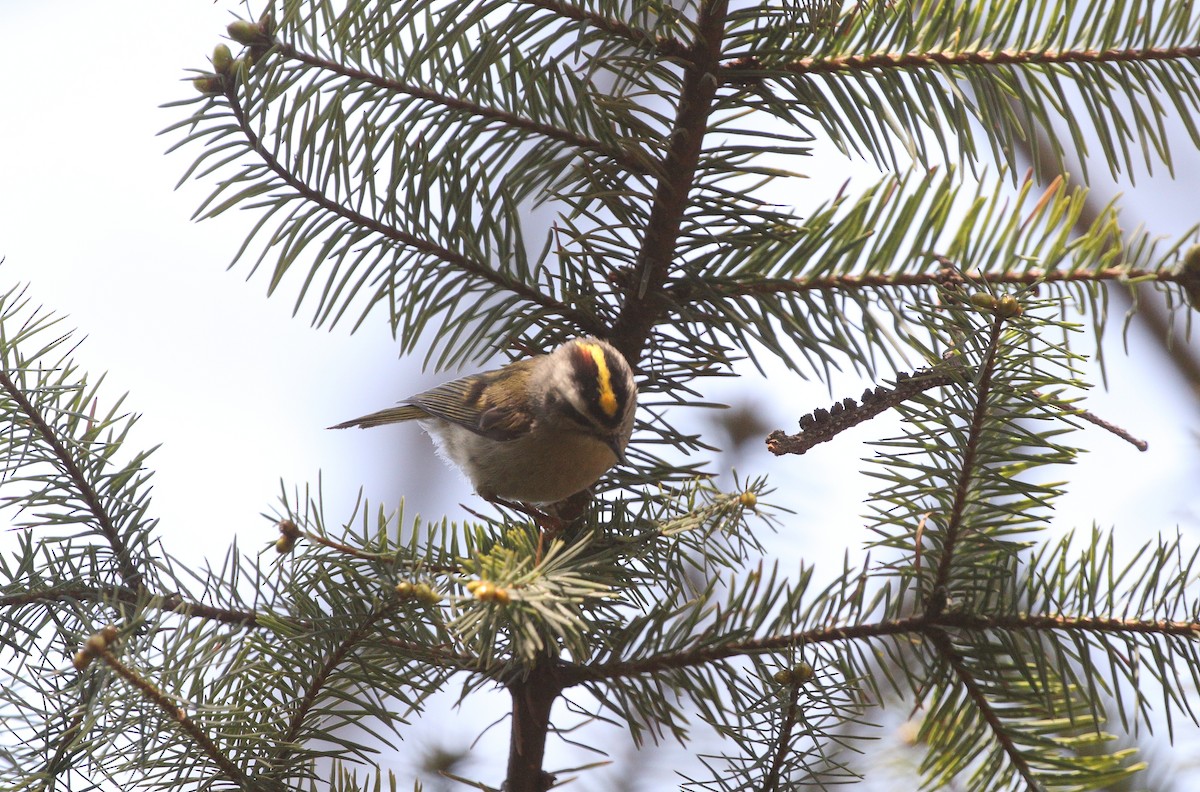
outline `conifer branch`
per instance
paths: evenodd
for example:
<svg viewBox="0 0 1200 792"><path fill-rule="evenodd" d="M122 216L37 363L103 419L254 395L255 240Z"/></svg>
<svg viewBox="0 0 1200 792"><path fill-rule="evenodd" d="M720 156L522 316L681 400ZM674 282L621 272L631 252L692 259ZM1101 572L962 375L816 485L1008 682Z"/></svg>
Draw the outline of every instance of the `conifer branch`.
<svg viewBox="0 0 1200 792"><path fill-rule="evenodd" d="M133 590L141 588L144 582L144 575L132 558L131 551L97 491L81 468L77 460L42 414L31 402L24 392L14 381L7 370L0 370L0 387L16 405L19 412L24 415L38 439L48 447L56 464L69 480L91 515L96 527L108 543L114 554L119 574L127 587Z"/></svg>
<svg viewBox="0 0 1200 792"><path fill-rule="evenodd" d="M228 778L244 790L259 789L258 785L239 768L188 715L186 711L160 690L120 661L107 647L97 655L115 672L151 702L171 720L175 722L195 743L224 773Z"/></svg>
<svg viewBox="0 0 1200 792"><path fill-rule="evenodd" d="M305 720L332 676L337 669L363 641L370 637L379 621L389 613L389 608L377 608L366 614L361 623L346 634L327 656L321 666L308 682L302 694L296 702L286 730L278 740L278 755L280 759L284 758L294 745L298 743Z"/></svg>
<svg viewBox="0 0 1200 792"><path fill-rule="evenodd" d="M19 607L37 602L58 603L85 602L107 605L119 603L135 607L151 607L161 611L228 624L249 627L258 627L258 613L254 611L218 607L187 601L177 594L163 595L148 595L145 591L122 586L103 587L78 585L69 585L0 596L0 608Z"/></svg>
<svg viewBox="0 0 1200 792"><path fill-rule="evenodd" d="M398 564L431 572L449 575L461 575L466 573L460 566L445 566L426 563L422 560L400 558L396 552L384 553L362 550L313 532L299 529L297 536L342 554L365 560L391 564Z"/></svg>
<svg viewBox="0 0 1200 792"><path fill-rule="evenodd" d="M863 641L899 635L924 635L933 630L996 631L1042 631L1076 633L1135 634L1200 641L1200 620L1122 619L1100 616L1073 616L1057 614L1022 614L990 615L947 611L936 615L921 614L900 619L813 628L795 633L765 637L699 649L665 653L637 660L587 665L564 665L561 674L567 687L592 681L633 677L702 666L721 660L791 650L799 646L852 641Z"/></svg>
<svg viewBox="0 0 1200 792"><path fill-rule="evenodd" d="M912 272L845 274L785 279L761 279L731 280L721 283L713 283L712 288L727 297L817 291L850 292L861 289L891 289L932 287L944 284L950 276L987 284L1028 286L1044 282L1090 283L1117 282L1154 282L1171 283L1180 282L1184 275L1167 269L1151 270L1115 266L1088 270L1050 269L1031 268L1026 270L1010 270L990 272L970 271L961 274L948 268L930 272Z"/></svg>
<svg viewBox="0 0 1200 792"><path fill-rule="evenodd" d="M980 686L975 676L946 633L939 629L932 629L926 633L940 656L948 665L963 686L977 710L987 724L996 741L1030 790L1037 790L1043 787L1026 758L1015 744L994 706Z"/></svg>
<svg viewBox="0 0 1200 792"><path fill-rule="evenodd" d="M903 372L897 375L895 387L880 387L865 390L859 402L848 397L836 403L828 410L820 408L799 418L801 432L789 436L781 430L773 430L766 439L768 450L778 456L789 454L802 455L816 445L831 440L843 431L858 425L932 388L946 385L953 381L951 377L934 369L926 369L910 374Z"/></svg>
<svg viewBox="0 0 1200 792"><path fill-rule="evenodd" d="M799 697L801 688L801 684L791 684L788 691L788 699L778 731L777 742L760 788L764 792L772 792L780 788L784 770L788 766L787 758L792 751L792 737L799 715Z"/></svg>
<svg viewBox="0 0 1200 792"><path fill-rule="evenodd" d="M547 792L555 783L555 777L543 770L545 746L550 727L550 717L553 704L565 687L556 662L542 661L535 665L525 678L512 682L508 686L513 703L510 747L505 792Z"/></svg>
<svg viewBox="0 0 1200 792"><path fill-rule="evenodd" d="M1000 348L1000 339L1006 318L998 313L993 320L990 335L986 342L986 356L979 370L971 421L967 431L950 512L944 516L945 524L940 533L939 558L937 569L930 588L925 592L927 613L931 615L940 611L944 601L944 593L949 582L958 541L964 528L963 520L976 471L976 458L982 438L984 423L989 411L989 398Z"/></svg>
<svg viewBox="0 0 1200 792"><path fill-rule="evenodd" d="M942 370L934 368L911 373L901 372L897 374L895 387L866 388L859 401L849 397L834 403L830 409L819 408L799 418L800 432L790 435L781 430L774 430L766 438L767 450L778 456L790 454L802 455L818 444L831 441L839 434L909 400L918 394L930 389L950 384L954 379ZM1107 431L1144 452L1150 445L1123 428L1087 410L1079 408L1052 395L1033 390L1029 394L1059 409L1063 414L1077 417Z"/></svg>
<svg viewBox="0 0 1200 792"><path fill-rule="evenodd" d="M658 36L619 20L598 14L561 0L519 0L519 2L549 11L558 16L587 24L596 29L621 38L637 46L649 49L658 54L686 61L691 59L692 50L683 42L671 37Z"/></svg>
<svg viewBox="0 0 1200 792"><path fill-rule="evenodd" d="M728 0L708 0L701 3L696 26L696 40L689 49L690 56L677 102L676 117L669 136L670 144L654 196L645 231L620 313L612 329L610 340L631 361L638 361L650 332L669 308L662 292L674 264L678 240L696 176L709 117L716 98L719 81L717 74L724 40Z"/></svg>
<svg viewBox="0 0 1200 792"><path fill-rule="evenodd" d="M742 58L723 66L722 71L735 81L743 81L756 72L776 73L781 70L795 74L825 74L874 70L946 67L1039 66L1114 63L1142 63L1160 61L1188 60L1200 58L1200 46L1177 46L1171 47L1122 48L1098 50L999 50L881 53L860 56L806 57L777 66L764 64L752 58Z"/></svg>
<svg viewBox="0 0 1200 792"><path fill-rule="evenodd" d="M508 665L502 662L489 665L486 672L480 668L483 664L478 657L466 653L450 651L438 646L428 646L390 636L383 637L383 642L404 656L444 668L481 673L485 673L491 678L497 678L503 675Z"/></svg>
<svg viewBox="0 0 1200 792"><path fill-rule="evenodd" d="M597 333L600 328L598 321L592 316L550 297L520 280L468 257L396 228L341 204L308 185L280 162L265 145L255 130L237 96L238 81L228 80L223 83L226 98L248 146L277 178L304 199L335 215L391 241L429 255L571 321L586 333Z"/></svg>
<svg viewBox="0 0 1200 792"><path fill-rule="evenodd" d="M444 107L448 110L463 113L541 136L589 153L608 158L632 173L648 173L649 160L627 150L615 148L567 129L527 118L511 112L471 102L423 87L388 78L342 63L303 51L288 43L277 42L273 50L283 57L354 80L369 84L394 93L410 96Z"/></svg>

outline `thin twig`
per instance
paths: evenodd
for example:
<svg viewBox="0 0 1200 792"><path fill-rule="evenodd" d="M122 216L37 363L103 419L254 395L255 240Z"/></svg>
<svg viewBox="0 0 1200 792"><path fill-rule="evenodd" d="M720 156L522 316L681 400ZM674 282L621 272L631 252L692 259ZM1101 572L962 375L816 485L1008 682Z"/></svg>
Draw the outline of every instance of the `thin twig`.
<svg viewBox="0 0 1200 792"><path fill-rule="evenodd" d="M285 757L288 746L292 746L299 740L305 719L317 701L329 678L358 645L371 635L376 624L390 612L390 608L382 607L367 614L360 625L348 633L329 654L320 669L313 675L304 691L295 704L286 730L279 740L275 758L280 761Z"/></svg>
<svg viewBox="0 0 1200 792"><path fill-rule="evenodd" d="M963 528L962 524L970 493L970 486L975 473L975 459L979 450L984 424L989 408L988 400L992 389L992 380L998 359L1001 335L1006 318L997 314L993 321L990 336L986 345L986 356L979 370L972 416L962 451L961 466L952 504L946 518L946 528L941 532L940 553L937 570L929 590L930 598L927 607L938 608L949 580L958 540Z"/></svg>
<svg viewBox="0 0 1200 792"><path fill-rule="evenodd" d="M70 480L92 516L99 531L105 538L115 555L118 570L126 586L133 590L139 589L144 583L144 575L132 558L131 552L97 492L59 436L9 375L8 370L0 370L0 385L32 425L37 434L50 449L61 470Z"/></svg>
<svg viewBox="0 0 1200 792"><path fill-rule="evenodd" d="M760 788L764 792L773 792L779 788L783 770L786 765L786 759L792 752L792 733L798 719L800 709L798 704L801 687L800 683L794 683L789 686L787 705L783 714L783 719L779 727L779 733L775 749L772 753L771 762L764 775Z"/></svg>
<svg viewBox="0 0 1200 792"><path fill-rule="evenodd" d="M799 418L801 431L791 436L777 429L770 433L766 439L768 450L778 456L789 454L802 455L818 444L832 440L840 433L860 424L932 388L946 385L954 380L949 375L935 369L926 369L910 374L898 373L894 387L880 387L865 390L859 402L849 397L838 402L828 410L821 408Z"/></svg>
<svg viewBox="0 0 1200 792"><path fill-rule="evenodd" d="M1065 413L1078 417L1111 433L1136 447L1139 451L1146 452L1149 447L1148 442L1135 437L1126 430L1102 418L1087 410L1076 407L1054 396L1034 390L1032 394L1036 397L1056 407Z"/></svg>
<svg viewBox="0 0 1200 792"><path fill-rule="evenodd" d="M755 279L740 281L728 281L717 285L717 292L726 297L819 291L847 292L865 288L878 289L894 289L938 286L948 277L945 268L932 271L918 272L844 274L786 279ZM1168 269L1152 270L1116 266L1085 270L1044 270L1037 268L1016 271L1006 270L996 272L966 271L959 276L971 281L994 285L1009 284L1026 286L1046 282L1175 282L1181 278L1179 274Z"/></svg>
<svg viewBox="0 0 1200 792"><path fill-rule="evenodd" d="M227 777L243 789L250 790L258 788L253 781L236 765L188 715L185 710L150 682L122 663L107 647L98 654L108 666L156 706L171 720L175 722L224 773Z"/></svg>
<svg viewBox="0 0 1200 792"><path fill-rule="evenodd" d="M945 660L955 674L989 727L997 742L1030 790L1038 790L1043 788L1028 762L1014 742L999 715L960 654L944 631L936 629L926 633L940 657Z"/></svg>
<svg viewBox="0 0 1200 792"><path fill-rule="evenodd" d="M318 534L302 530L298 535L312 542L353 557L387 564L402 565L416 569L437 573L451 575L462 575L467 573L459 566L445 566L430 564L420 560L399 557L396 552L388 553L381 553L362 550Z"/></svg>
<svg viewBox="0 0 1200 792"><path fill-rule="evenodd" d="M90 602L98 604L110 605L115 602L137 607L150 607L162 611L229 624L257 628L259 615L256 611L217 607L195 602L185 601L179 594L161 595L148 595L144 590L138 591L122 586L102 587L94 586L70 585L38 590L32 590L0 597L0 608L24 606L36 602Z"/></svg>
<svg viewBox="0 0 1200 792"><path fill-rule="evenodd" d="M637 46L649 49L661 55L682 60L690 60L691 50L687 44L674 38L654 35L648 31L634 27L623 21L601 15L575 5L557 0L519 0L523 3L547 10L561 17L585 23L596 29L619 37Z"/></svg>
<svg viewBox="0 0 1200 792"><path fill-rule="evenodd" d="M297 49L293 44L276 43L273 51L283 57L351 79L370 84L391 92L411 96L459 112L538 135L602 157L607 157L630 172L642 174L649 173L649 160L635 152L609 146L568 129L537 121L506 111L471 102L426 88L388 78L332 60Z"/></svg>
<svg viewBox="0 0 1200 792"><path fill-rule="evenodd" d="M516 295L529 302L556 313L573 322L585 332L595 333L601 331L598 321L592 316L550 297L522 281L457 252L440 246L343 205L311 187L283 165L265 145L254 129L237 95L237 82L229 79L225 84L226 98L250 149L259 156L273 174L303 198L352 223L399 244L436 258Z"/></svg>
<svg viewBox="0 0 1200 792"><path fill-rule="evenodd" d="M779 65L764 64L752 59L740 59L731 63L727 70L739 80L758 71L773 74L784 71L796 74L823 74L854 71L945 67L992 66L1084 65L1120 62L1145 62L1192 59L1200 57L1200 46L1180 46L1094 50L995 50L894 53L882 53L860 56L851 55L836 57L806 57Z"/></svg>
<svg viewBox="0 0 1200 792"><path fill-rule="evenodd" d="M591 665L565 665L561 673L567 687L591 681L658 674L666 671L707 665L720 660L791 650L797 646L848 641L861 641L893 636L923 634L932 628L976 631L995 630L1011 632L1030 631L1139 634L1191 640L1200 640L1200 619L1185 621L1125 619L1092 616L1051 614L982 615L950 611L932 617L922 614L895 620L837 626L818 627L799 632L657 655L641 659Z"/></svg>

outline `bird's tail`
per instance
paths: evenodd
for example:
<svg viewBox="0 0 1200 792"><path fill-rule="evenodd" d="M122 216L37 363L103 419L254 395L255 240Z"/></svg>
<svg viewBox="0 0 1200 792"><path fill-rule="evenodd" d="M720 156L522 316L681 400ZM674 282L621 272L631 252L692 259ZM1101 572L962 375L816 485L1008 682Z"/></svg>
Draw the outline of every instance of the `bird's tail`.
<svg viewBox="0 0 1200 792"><path fill-rule="evenodd" d="M370 414L329 427L331 429L341 429L353 427L370 428L383 425L428 417L427 413L415 405L402 405Z"/></svg>

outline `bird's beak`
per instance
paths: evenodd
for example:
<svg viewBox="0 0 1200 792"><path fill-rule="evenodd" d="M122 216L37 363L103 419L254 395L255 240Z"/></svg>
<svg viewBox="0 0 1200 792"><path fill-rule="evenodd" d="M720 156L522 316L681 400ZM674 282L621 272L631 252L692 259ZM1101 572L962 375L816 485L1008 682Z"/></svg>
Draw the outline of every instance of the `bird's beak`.
<svg viewBox="0 0 1200 792"><path fill-rule="evenodd" d="M608 440L608 446L613 452L617 460L617 464L623 465L626 464L627 460L619 438L617 437L613 437Z"/></svg>

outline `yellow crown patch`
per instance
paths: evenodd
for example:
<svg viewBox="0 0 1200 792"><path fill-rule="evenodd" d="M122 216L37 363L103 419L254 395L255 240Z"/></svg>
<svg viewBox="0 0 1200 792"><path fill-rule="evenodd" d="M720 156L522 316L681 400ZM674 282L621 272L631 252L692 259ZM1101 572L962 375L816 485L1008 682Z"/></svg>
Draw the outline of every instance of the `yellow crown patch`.
<svg viewBox="0 0 1200 792"><path fill-rule="evenodd" d="M597 375L599 394L598 400L600 408L607 416L611 417L615 415L618 407L617 398L612 386L611 374L602 348L595 344L580 344L591 355L597 367Z"/></svg>

